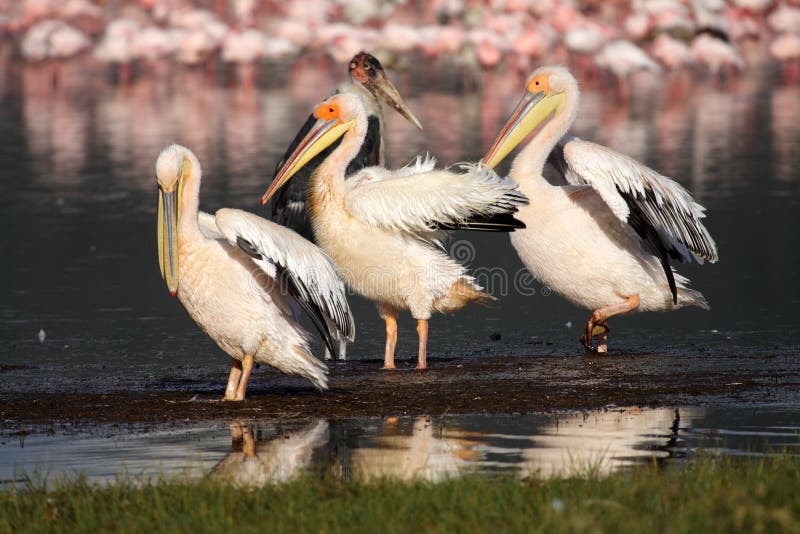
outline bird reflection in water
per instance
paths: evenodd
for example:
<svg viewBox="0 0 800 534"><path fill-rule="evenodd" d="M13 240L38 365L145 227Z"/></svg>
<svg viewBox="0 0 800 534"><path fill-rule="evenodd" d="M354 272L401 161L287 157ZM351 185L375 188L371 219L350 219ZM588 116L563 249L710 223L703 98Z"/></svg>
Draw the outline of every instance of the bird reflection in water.
<svg viewBox="0 0 800 534"><path fill-rule="evenodd" d="M390 417L384 420L379 436L373 438L374 446L355 448L350 459L352 472L356 479L366 480L386 477L404 480L418 479L435 482L477 470L481 466L482 455L478 448L487 433L462 430L449 425L445 428L442 422L426 417L413 418L410 434L406 424L396 417Z"/></svg>
<svg viewBox="0 0 800 534"><path fill-rule="evenodd" d="M389 417L378 420L371 418L337 421L313 420L290 431L276 424L235 422L230 425L232 451L213 468L211 476L239 486L254 487L289 481L303 474L326 477L346 482L385 479L437 482L474 473L506 473L525 478L584 475L588 472L604 474L651 462L670 464L685 458L690 447L687 443L694 421L703 420L705 412L702 408L648 409L627 407L595 412L572 412L555 416L487 417Z"/></svg>
<svg viewBox="0 0 800 534"><path fill-rule="evenodd" d="M290 481L308 469L312 461L314 450L327 444L329 440L329 426L327 421L318 419L312 421L303 427L288 433L267 429L271 439L259 440L261 430L257 424L236 421L230 424L231 440L231 452L213 468L211 476L237 486L250 487L262 487L266 485Z"/></svg>
<svg viewBox="0 0 800 534"><path fill-rule="evenodd" d="M703 409L695 408L642 410L638 406L588 414L578 413L560 416L551 424L542 429L539 435L530 437L534 447L524 449L520 475L525 476L551 476L583 473L588 469L598 474L610 473L623 467L651 461L661 461L685 455L685 447L679 436L693 420L703 416Z"/></svg>

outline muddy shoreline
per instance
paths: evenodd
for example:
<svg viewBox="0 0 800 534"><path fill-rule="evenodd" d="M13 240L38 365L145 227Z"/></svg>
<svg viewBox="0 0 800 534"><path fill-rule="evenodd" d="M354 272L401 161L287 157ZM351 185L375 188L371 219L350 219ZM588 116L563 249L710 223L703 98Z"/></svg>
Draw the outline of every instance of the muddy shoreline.
<svg viewBox="0 0 800 534"><path fill-rule="evenodd" d="M700 353L677 357L652 354L599 356L537 357L493 357L480 360L470 359L432 360L430 369L422 373L412 368L413 362L401 362L400 371L382 372L379 361L351 361L331 366L330 391L317 393L304 382L266 370L254 374L245 403L220 402L224 383L153 383L146 390L93 393L67 392L29 392L22 394L0 394L0 418L3 433L48 431L101 424L147 424L280 418L427 415L478 413L514 414L560 410L589 410L612 406L650 406L754 404L776 403L800 405L800 365L794 354L712 356Z"/></svg>

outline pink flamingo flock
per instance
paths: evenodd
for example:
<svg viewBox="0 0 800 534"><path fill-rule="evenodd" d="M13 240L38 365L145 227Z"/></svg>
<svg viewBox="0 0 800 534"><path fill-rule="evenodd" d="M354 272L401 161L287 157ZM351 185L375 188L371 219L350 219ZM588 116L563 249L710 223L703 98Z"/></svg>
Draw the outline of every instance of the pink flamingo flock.
<svg viewBox="0 0 800 534"><path fill-rule="evenodd" d="M448 59L474 72L506 66L525 73L542 61L567 63L590 79L602 72L615 76L625 92L628 78L637 71L693 71L710 73L712 78L735 76L769 55L783 64L789 79L800 79L800 0L354 0L289 0L0 0L0 46L11 46L21 60L51 65L82 57L113 66L121 84L130 80L134 72L145 73L169 61L213 72L220 63L234 65L241 83L252 86L258 65L271 60L286 60L308 52L321 52L340 64L364 48L376 52L386 64L406 61L416 52L427 60Z"/></svg>

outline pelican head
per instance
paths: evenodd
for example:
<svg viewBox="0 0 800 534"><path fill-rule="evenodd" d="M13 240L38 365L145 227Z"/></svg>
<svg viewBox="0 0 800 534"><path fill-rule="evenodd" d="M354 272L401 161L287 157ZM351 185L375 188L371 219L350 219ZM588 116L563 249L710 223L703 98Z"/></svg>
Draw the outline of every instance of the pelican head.
<svg viewBox="0 0 800 534"><path fill-rule="evenodd" d="M365 133L366 123L364 105L360 97L353 94L343 93L332 96L317 106L313 114L317 120L308 133L300 142L278 172L261 200L263 206L292 176L317 155L341 137L361 123Z"/></svg>
<svg viewBox="0 0 800 534"><path fill-rule="evenodd" d="M199 165L195 157L187 148L174 144L163 149L156 162L156 170L158 193L158 250L159 264L162 275L172 296L176 295L178 287L178 257L177 242L178 222L180 214L181 200L184 184L191 173L193 164Z"/></svg>
<svg viewBox="0 0 800 534"><path fill-rule="evenodd" d="M396 88L386 75L381 63L373 56L365 52L360 52L353 57L349 65L349 73L352 80L367 89L375 98L388 104L409 121L422 130L421 124L408 107L406 103Z"/></svg>
<svg viewBox="0 0 800 534"><path fill-rule="evenodd" d="M568 94L577 94L578 90L577 82L567 69L559 66L546 66L535 70L527 80L525 94L482 161L486 165L493 168L498 164L522 141L534 130L545 122L565 113L575 113L566 106Z"/></svg>

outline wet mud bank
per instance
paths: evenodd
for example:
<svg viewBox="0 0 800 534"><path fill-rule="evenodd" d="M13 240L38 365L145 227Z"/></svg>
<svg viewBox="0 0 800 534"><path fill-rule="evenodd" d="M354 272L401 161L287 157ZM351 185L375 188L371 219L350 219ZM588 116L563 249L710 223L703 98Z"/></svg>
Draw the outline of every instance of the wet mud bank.
<svg viewBox="0 0 800 534"><path fill-rule="evenodd" d="M381 371L379 361L352 361L331 365L330 391L318 393L301 380L281 376L264 369L254 374L245 403L220 402L225 377L221 372L219 382L157 380L145 389L86 393L80 391L0 394L0 419L3 433L48 431L97 424L151 424L244 419L462 414L471 413L508 414L571 410L591 410L611 406L728 405L781 403L800 406L800 364L795 354L775 354L710 356L702 353L678 356L653 354L595 356L537 357L432 360L429 371L414 371L412 362L401 362L401 369L393 372Z"/></svg>

